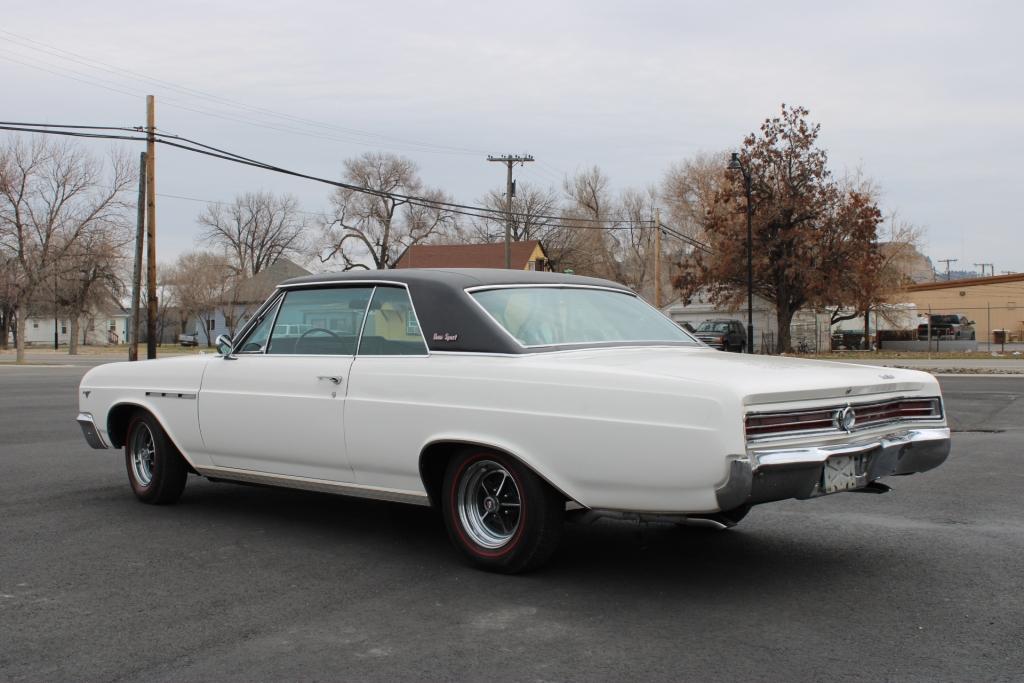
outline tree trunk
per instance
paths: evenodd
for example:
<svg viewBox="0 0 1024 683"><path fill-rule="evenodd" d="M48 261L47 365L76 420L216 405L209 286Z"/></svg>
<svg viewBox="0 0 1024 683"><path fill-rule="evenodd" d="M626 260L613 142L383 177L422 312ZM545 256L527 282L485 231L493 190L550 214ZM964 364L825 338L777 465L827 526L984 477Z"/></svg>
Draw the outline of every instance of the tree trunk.
<svg viewBox="0 0 1024 683"><path fill-rule="evenodd" d="M23 363L25 360L25 336L27 325L27 320L20 310L16 307L15 311L16 319L16 363Z"/></svg>
<svg viewBox="0 0 1024 683"><path fill-rule="evenodd" d="M776 353L785 353L791 351L791 325L794 313L790 311L788 306L777 306L777 326L778 330L777 335Z"/></svg>
<svg viewBox="0 0 1024 683"><path fill-rule="evenodd" d="M70 323L68 347L68 355L78 355L78 338L79 320L77 316L73 313L70 318Z"/></svg>
<svg viewBox="0 0 1024 683"><path fill-rule="evenodd" d="M864 340L863 345L865 350L871 350L870 337L870 307L867 307L864 312Z"/></svg>
<svg viewBox="0 0 1024 683"><path fill-rule="evenodd" d="M9 337L11 325L11 309L5 305L4 307L0 308L0 350L7 350L9 347Z"/></svg>

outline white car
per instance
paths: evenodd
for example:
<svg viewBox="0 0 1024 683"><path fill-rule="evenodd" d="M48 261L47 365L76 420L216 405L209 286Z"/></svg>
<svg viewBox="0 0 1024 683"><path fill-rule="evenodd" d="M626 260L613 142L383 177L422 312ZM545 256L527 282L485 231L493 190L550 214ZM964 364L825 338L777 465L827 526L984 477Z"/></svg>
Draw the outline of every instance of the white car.
<svg viewBox="0 0 1024 683"><path fill-rule="evenodd" d="M947 458L950 442L939 386L933 377L922 372L712 351L621 285L602 280L558 274L494 270L401 270L310 276L284 282L233 340L219 339L220 354L98 366L83 376L78 421L90 446L123 448L131 488L146 503L172 503L181 496L189 473L220 480L266 484L437 506L456 547L475 564L494 571L519 572L540 565L556 549L565 517L612 517L734 525L754 504L851 490L883 492L882 477L930 470Z"/></svg>

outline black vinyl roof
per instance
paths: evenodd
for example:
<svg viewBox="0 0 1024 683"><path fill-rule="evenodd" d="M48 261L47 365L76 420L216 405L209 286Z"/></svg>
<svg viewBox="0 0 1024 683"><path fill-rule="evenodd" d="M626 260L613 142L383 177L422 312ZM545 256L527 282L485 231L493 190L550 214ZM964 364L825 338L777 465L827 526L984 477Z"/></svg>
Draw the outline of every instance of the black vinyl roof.
<svg viewBox="0 0 1024 683"><path fill-rule="evenodd" d="M626 286L608 280L558 273L496 269L391 269L387 270L363 270L305 276L284 281L278 288L316 288L330 285L398 283L407 286L426 342L431 351L487 352L492 353L523 353L532 351L518 345L465 293L464 289L476 287L520 285L568 285L602 287L632 293Z"/></svg>

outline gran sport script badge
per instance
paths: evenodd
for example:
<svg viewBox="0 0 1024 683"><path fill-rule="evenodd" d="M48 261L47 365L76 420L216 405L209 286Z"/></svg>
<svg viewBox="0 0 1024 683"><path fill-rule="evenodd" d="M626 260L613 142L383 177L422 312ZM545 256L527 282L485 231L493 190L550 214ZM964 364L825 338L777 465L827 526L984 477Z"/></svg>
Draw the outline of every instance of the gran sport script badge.
<svg viewBox="0 0 1024 683"><path fill-rule="evenodd" d="M445 333L434 332L432 336L432 340L435 341L453 342L457 341L459 335L445 332Z"/></svg>

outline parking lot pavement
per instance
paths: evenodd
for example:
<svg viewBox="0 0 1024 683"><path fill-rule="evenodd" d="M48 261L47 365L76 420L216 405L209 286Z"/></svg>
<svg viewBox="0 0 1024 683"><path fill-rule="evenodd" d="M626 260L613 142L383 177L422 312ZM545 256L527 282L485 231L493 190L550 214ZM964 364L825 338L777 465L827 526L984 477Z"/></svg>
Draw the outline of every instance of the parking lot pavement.
<svg viewBox="0 0 1024 683"><path fill-rule="evenodd" d="M460 565L436 516L421 508L297 492L212 483L192 477L180 505L156 508L134 502L119 453L88 449L75 426L75 386L84 368L0 368L0 681L370 680L504 680L1011 681L1024 672L1024 529L1022 447L1024 429L1024 378L942 377L954 435L954 453L946 464L931 473L888 480L895 490L887 495L847 494L759 506L735 529L724 531L606 522L568 526L565 541L549 568L523 577L487 575Z"/></svg>

